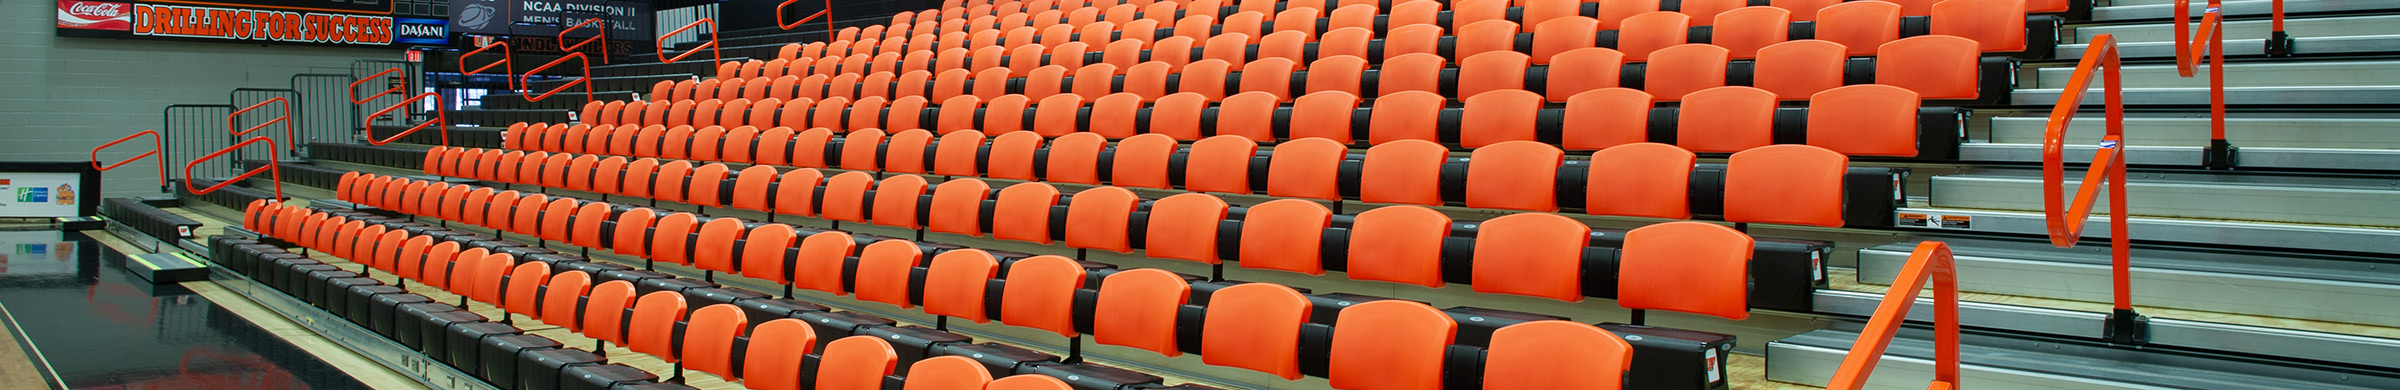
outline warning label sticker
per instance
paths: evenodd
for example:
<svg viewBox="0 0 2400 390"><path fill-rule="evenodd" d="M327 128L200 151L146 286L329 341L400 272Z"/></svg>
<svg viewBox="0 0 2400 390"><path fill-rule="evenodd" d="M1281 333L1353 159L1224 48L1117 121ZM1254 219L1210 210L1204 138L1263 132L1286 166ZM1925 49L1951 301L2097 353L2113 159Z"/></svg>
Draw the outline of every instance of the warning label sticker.
<svg viewBox="0 0 2400 390"><path fill-rule="evenodd" d="M1901 227L1915 227L1945 229L1971 229L1972 223L1972 217L1968 215L1951 215L1916 213L1899 213L1894 224Z"/></svg>

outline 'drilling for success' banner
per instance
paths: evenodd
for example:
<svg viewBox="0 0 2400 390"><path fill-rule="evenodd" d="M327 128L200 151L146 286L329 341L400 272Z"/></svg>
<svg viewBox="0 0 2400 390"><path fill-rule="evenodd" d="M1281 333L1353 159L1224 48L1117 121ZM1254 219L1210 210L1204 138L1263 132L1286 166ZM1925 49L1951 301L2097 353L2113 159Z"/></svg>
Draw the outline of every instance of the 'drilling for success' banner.
<svg viewBox="0 0 2400 390"><path fill-rule="evenodd" d="M159 4L138 4L133 7L133 35L302 43L385 45L392 43L394 35L394 21L391 17L184 6Z"/></svg>

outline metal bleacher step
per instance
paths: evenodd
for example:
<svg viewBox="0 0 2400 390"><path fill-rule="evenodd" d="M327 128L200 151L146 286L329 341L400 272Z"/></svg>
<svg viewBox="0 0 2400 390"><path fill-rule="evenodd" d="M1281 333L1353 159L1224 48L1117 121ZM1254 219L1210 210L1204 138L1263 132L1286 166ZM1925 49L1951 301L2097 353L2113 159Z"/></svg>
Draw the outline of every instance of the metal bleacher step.
<svg viewBox="0 0 2400 390"><path fill-rule="evenodd" d="M2173 0L2115 0L2112 5L2094 7L2091 16L2092 21L2111 21L2165 19L2173 17ZM2287 15L2296 14L2390 10L2400 10L2400 3L2386 0L2295 0L2282 2ZM2272 0L2234 0L2222 2L2222 13L2229 17L2263 17L2271 15ZM2191 1L2189 15L2197 15L2208 6L2206 1Z"/></svg>
<svg viewBox="0 0 2400 390"><path fill-rule="evenodd" d="M2168 351L2122 348L2043 339L1969 333L1961 337L1961 385L1978 389L2270 389L2286 390L2387 389L2400 385L2400 379L2392 373ZM1860 334L1856 323L1841 323L1833 329L1817 330L1770 342L1767 346L1767 378L1776 381L1820 386L1826 384ZM1879 389L1921 388L1931 379L1933 344L1930 330L1904 329L1886 350L1866 388Z"/></svg>
<svg viewBox="0 0 2400 390"><path fill-rule="evenodd" d="M2400 61L2374 60L2370 61L2308 61L2240 62L2226 64L2226 87L2231 88L2258 87L2400 85ZM2208 73L2214 70L2204 64L2196 69L2195 77L2182 77L2173 64L2123 66L2119 71L2125 88L2206 88L2209 84ZM2030 80L2030 89L2062 89L2070 82L2075 70L2072 66L2057 66L2038 69ZM2105 78L2096 76L2090 83L2097 87Z"/></svg>
<svg viewBox="0 0 2400 390"><path fill-rule="evenodd" d="M2137 172L2127 182L2133 216L2236 221L2354 226L2393 229L2400 226L2400 207L2389 207L2400 202L2400 184L2387 177L2318 177L2287 175L2248 175L2225 173ZM1995 169L1966 174L1932 176L1928 194L1930 207L1944 208L2034 211L2042 209L2042 177L2037 169ZM2080 174L2065 181L2063 190L2071 190L2081 182ZM2108 210L2105 198L2096 203L2094 210Z"/></svg>
<svg viewBox="0 0 2400 390"><path fill-rule="evenodd" d="M2247 62L2227 64L2226 103L2239 106L2272 105L2377 105L2400 98L2400 61L2375 60L2371 61ZM2208 68L2197 69L2194 77L2181 77L2173 64L2127 66L2120 69L2128 105L2180 105L2201 106L2209 104ZM2025 87L2012 92L2013 104L2043 106L2055 104L2076 70L2071 65L2037 69ZM2087 106L2107 101L2102 92L2102 80L2095 78L2088 87L2084 100Z"/></svg>
<svg viewBox="0 0 2400 390"><path fill-rule="evenodd" d="M2239 148L2236 167L2249 168L2387 171L2400 170L2400 113L2374 112L2331 113L2311 112L2264 113L2236 111L2227 120L2227 139ZM2129 164L2140 165L2196 167L2202 162L2202 146L2210 144L2210 122L2205 113L2130 113L2124 123ZM1961 160L1999 162L2041 162L2041 147L2049 120L2040 116L1998 116L1990 117L1988 139L1961 145ZM2088 162L2097 139L2105 131L2102 117L2088 114L2076 117L2069 128L2067 161L2081 163Z"/></svg>
<svg viewBox="0 0 2400 390"><path fill-rule="evenodd" d="M2378 106L2394 101L2400 101L2400 85L2343 85L2339 86L2296 86L2228 87L2225 91L2227 105L2235 106ZM2210 90L2204 87L2158 87L2144 88L2128 87L2123 90L2128 106L2156 106L2160 105L2203 106L2209 104ZM2019 89L2011 93L2012 105L2049 107L2056 103L2065 92L2060 89ZM2082 103L2088 106L2095 106L2107 101L2100 86L2095 83L2086 92ZM2400 43L2400 36L2394 36L2394 40Z"/></svg>
<svg viewBox="0 0 2400 390"><path fill-rule="evenodd" d="M2136 304L2152 307L2400 328L2400 310L2389 304L2351 304L2374 302L2400 302L2400 263L2364 257L2306 254L2275 251L2252 251L2146 246L2133 249L2132 290ZM2059 249L2046 241L1944 237L1956 256L1961 292L2092 302L2112 301L2109 248L2098 245ZM1906 242L1859 249L1857 281L1871 285L1888 285L1906 263L1916 243Z"/></svg>
<svg viewBox="0 0 2400 390"><path fill-rule="evenodd" d="M2400 36L2400 14L2310 18L2286 18L2286 31L2298 41L2294 46L2296 55L2313 55L2384 52L2400 50L2400 42L2393 39ZM2139 23L2078 27L2068 36L2074 43L2062 42L2057 51L2060 59L2079 59L2086 48L2085 42L2100 34L2112 34L2120 43L2120 55L2129 58L2171 58L2175 55L2172 40L2172 23ZM2231 56L2255 56L2264 54L2264 39L2270 35L2271 20L2231 20L2225 23L2227 54Z"/></svg>

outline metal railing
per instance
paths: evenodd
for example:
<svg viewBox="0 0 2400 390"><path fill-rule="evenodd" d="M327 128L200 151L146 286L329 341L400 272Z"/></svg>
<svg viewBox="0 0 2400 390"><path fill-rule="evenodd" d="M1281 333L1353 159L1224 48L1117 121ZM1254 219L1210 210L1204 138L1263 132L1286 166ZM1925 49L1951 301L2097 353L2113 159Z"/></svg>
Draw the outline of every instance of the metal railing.
<svg viewBox="0 0 2400 390"><path fill-rule="evenodd" d="M273 181L274 194L277 199L285 198L281 189L280 163L268 160L264 165L236 175L205 189L194 188L190 180L184 181L185 189L196 195L205 195L248 179L262 172L270 173ZM271 152L278 149L272 138L263 136L250 138L191 161L185 165L184 175L187 179L193 177L193 169L201 164L240 150L248 145L265 142ZM231 163L238 164L238 160Z"/></svg>
<svg viewBox="0 0 2400 390"><path fill-rule="evenodd" d="M374 136L374 127L370 125L364 133L368 143L374 145L385 145L431 126L435 125L440 136L442 146L449 146L449 128L446 116L446 111L437 107L434 118L417 124L397 133L385 138L378 138ZM430 99L440 101L441 97L438 93L428 92L413 96L397 104L393 105L375 113L372 117L381 116L392 111L406 108L411 104L421 100Z"/></svg>
<svg viewBox="0 0 2400 390"><path fill-rule="evenodd" d="M101 145L91 150L91 161L96 170L104 172L147 158L155 157L158 167L158 173L162 192L169 190L167 178L165 150L162 136L156 130L145 130ZM114 146L143 136L148 136L153 143L153 149L148 152L132 157L114 164L102 165L99 154L104 150Z"/></svg>
<svg viewBox="0 0 2400 390"><path fill-rule="evenodd" d="M2235 164L2236 150L2226 138L2226 117L2223 27L2220 0L2210 0L2199 23L2195 26L2190 25L2188 15L2190 0L2176 0L2174 4L2177 11L2173 28L2177 70L2181 77L2193 77L2205 55L2209 72L2209 94L2212 143L2204 149L2202 166L2211 169L2231 169ZM2280 31L2281 18L2276 17L2276 30ZM2280 0L2276 4L2280 10Z"/></svg>
<svg viewBox="0 0 2400 390"><path fill-rule="evenodd" d="M832 4L831 0L825 0L823 9L794 21L786 21L784 15L787 15L786 8L802 0L786 0L776 6L777 22L779 27L784 30L791 30L809 22L821 18L830 22L832 19L831 14ZM827 32L833 31L829 22ZM712 40L715 39L712 33Z"/></svg>
<svg viewBox="0 0 2400 390"><path fill-rule="evenodd" d="M2064 248L2075 246L2081 239L2100 185L2106 185L2109 193L2109 222L2112 259L2113 309L2102 335L2109 342L2122 345L2138 345L2147 343L2147 319L2133 310L2130 289L2130 246L2124 153L2123 132L2124 107L2118 47L2113 35L2103 34L2093 38L2049 117L2043 150L2044 206L2048 235L2053 245ZM2071 204L2059 190L2064 186L2064 155L2066 131L2088 91L2095 71L2104 79L2105 135L2100 141Z"/></svg>
<svg viewBox="0 0 2400 390"><path fill-rule="evenodd" d="M497 66L506 66L504 75L518 74L514 71L513 52L505 41L496 41L458 56L458 60L462 80L489 70ZM472 70L467 69L468 59L495 47L500 48L499 54L503 57L500 61L493 62ZM507 81L509 90L520 90L525 89L512 78Z"/></svg>
<svg viewBox="0 0 2400 390"><path fill-rule="evenodd" d="M607 40L608 31L605 22L597 18L590 18L572 26L561 29L557 37L558 47L561 52L576 52L583 47L596 41L600 43L598 49L600 58L604 64L610 63L610 57ZM572 45L567 44L566 39L569 33L580 29L590 24L600 32L592 37L585 38Z"/></svg>
<svg viewBox="0 0 2400 390"><path fill-rule="evenodd" d="M165 156L172 164L185 161L191 156L196 156L222 149L233 144L236 138L227 135L230 130L222 119L237 107L226 104L190 104L186 105L171 105L161 110L165 125L161 132L167 147ZM219 166L211 166L199 171L206 177L219 177L233 174L239 168L230 164ZM175 179L187 179L191 177L178 177Z"/></svg>
<svg viewBox="0 0 2400 390"><path fill-rule="evenodd" d="M2272 14L2270 37L2265 41L2265 53L2272 57L2288 57L2294 55L2294 40L2285 30L2284 0L2273 0L2271 4ZM2182 8L2183 11L2189 8Z"/></svg>
<svg viewBox="0 0 2400 390"><path fill-rule="evenodd" d="M301 99L298 91L286 88L235 88L228 93L227 103L238 108L224 119L228 122L228 130L239 134L232 134L236 138L248 136L250 132L281 124L285 130L281 135L270 131L259 135L276 138L280 146L293 147L291 139L297 136L300 119L305 116L294 104ZM287 150L292 155L297 155L296 150ZM273 109L279 106L281 110Z"/></svg>
<svg viewBox="0 0 2400 390"><path fill-rule="evenodd" d="M718 29L716 23L711 18L701 18L660 36L658 40L657 54L661 63L675 63L704 49L712 53L714 61L711 66L722 64L721 48ZM706 42L671 58L667 56L666 42L669 38L698 27L705 23L708 27L706 33L708 37Z"/></svg>
<svg viewBox="0 0 2400 390"><path fill-rule="evenodd" d="M571 60L578 61L582 72L580 77L538 95L534 94L528 89L523 97L530 102L537 102L548 98L559 92L567 90L579 85L584 87L588 102L596 99L591 80L591 75L588 56L580 52L574 52L523 73L518 80L513 80L529 88L532 77L539 74L543 71Z"/></svg>
<svg viewBox="0 0 2400 390"><path fill-rule="evenodd" d="M283 124L285 128L285 146L292 147L290 140L295 139L298 133L291 100L284 97L277 96L268 98L253 104L235 110L226 116L227 129L231 135L237 137L246 136L258 130L278 124ZM243 114L268 107L271 104L279 104L283 109L282 115L255 125L242 128L240 119ZM272 133L268 135L260 135L264 137L270 137Z"/></svg>
<svg viewBox="0 0 2400 390"><path fill-rule="evenodd" d="M304 151L314 142L355 142L353 126L357 124L355 119L359 113L351 109L355 106L344 99L334 99L345 94L344 88L352 83L353 77L348 74L326 73L295 74L291 79L292 89L299 93L294 105L300 130L299 139L286 140Z"/></svg>
<svg viewBox="0 0 2400 390"><path fill-rule="evenodd" d="M1960 381L1960 333L1957 278L1953 254L1945 242L1927 241L1919 244L1890 287L1857 341L1851 348L1826 388L1830 390L1854 390L1864 388L1873 371L1930 280L1934 292L1934 324L1935 329L1934 378L1928 389L1957 389Z"/></svg>

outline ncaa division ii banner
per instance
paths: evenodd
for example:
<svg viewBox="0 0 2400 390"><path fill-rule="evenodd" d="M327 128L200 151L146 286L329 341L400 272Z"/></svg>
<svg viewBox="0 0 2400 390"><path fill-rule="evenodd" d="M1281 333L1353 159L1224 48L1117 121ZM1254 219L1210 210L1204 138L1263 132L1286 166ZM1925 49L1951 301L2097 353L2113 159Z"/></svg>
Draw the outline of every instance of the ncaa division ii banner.
<svg viewBox="0 0 2400 390"><path fill-rule="evenodd" d="M204 6L149 2L132 3L79 0L58 0L58 36L117 37L220 41L246 43L335 45L351 46L440 45L448 43L447 23L440 19L390 17L390 4L362 6L363 2L339 3L296 0L234 0L258 3L256 8L240 6L251 4L221 4L226 6ZM310 8L301 3L325 3L343 8Z"/></svg>

